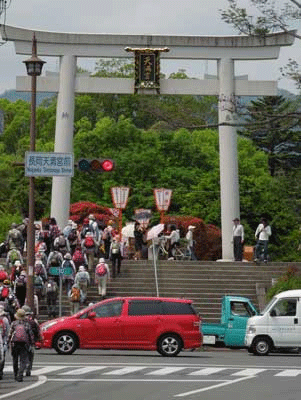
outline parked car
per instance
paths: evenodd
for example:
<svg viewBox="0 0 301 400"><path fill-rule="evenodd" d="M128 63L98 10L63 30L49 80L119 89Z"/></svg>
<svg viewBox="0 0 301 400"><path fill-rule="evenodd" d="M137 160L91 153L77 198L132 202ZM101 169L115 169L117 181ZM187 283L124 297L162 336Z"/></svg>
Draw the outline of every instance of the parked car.
<svg viewBox="0 0 301 400"><path fill-rule="evenodd" d="M202 345L202 334L200 330L201 319L194 309L191 300L172 298L138 297L120 297L105 300L86 308L71 316L60 318L43 323L41 327L43 339L41 346L45 348L53 348L60 354L72 354L77 348L92 349L156 350L163 356L175 356L183 349L196 349Z"/></svg>
<svg viewBox="0 0 301 400"><path fill-rule="evenodd" d="M253 316L258 314L256 308L251 301L251 300L245 297L227 295L222 298L220 323L210 323L202 322L203 344L216 346L237 347L237 348L245 346L244 341L248 319Z"/></svg>
<svg viewBox="0 0 301 400"><path fill-rule="evenodd" d="M301 305L300 303L301 293L300 289L285 291L275 295L259 316L252 317L248 321L245 339L245 344L249 352L261 356L267 355L272 351L279 351L297 349L301 348Z"/></svg>

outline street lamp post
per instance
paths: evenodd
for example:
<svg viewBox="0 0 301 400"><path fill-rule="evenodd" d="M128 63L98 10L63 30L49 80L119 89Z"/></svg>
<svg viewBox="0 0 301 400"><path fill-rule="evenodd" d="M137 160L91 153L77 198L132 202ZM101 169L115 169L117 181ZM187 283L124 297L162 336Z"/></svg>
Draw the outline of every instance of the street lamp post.
<svg viewBox="0 0 301 400"><path fill-rule="evenodd" d="M27 302L31 309L34 310L34 296L33 281L35 258L35 228L34 224L35 218L35 178L31 175L29 178L29 219L27 231ZM37 43L35 35L33 33L32 46L32 56L28 60L22 61L26 64L27 73L31 78L31 111L30 134L30 151L35 152L36 122L36 90L37 76L41 75L43 64L46 63L37 57Z"/></svg>

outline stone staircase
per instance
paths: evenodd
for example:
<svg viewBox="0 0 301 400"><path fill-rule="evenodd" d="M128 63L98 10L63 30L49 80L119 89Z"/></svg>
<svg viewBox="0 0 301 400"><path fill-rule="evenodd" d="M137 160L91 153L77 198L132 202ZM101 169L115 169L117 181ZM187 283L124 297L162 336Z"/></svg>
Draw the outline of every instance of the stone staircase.
<svg viewBox="0 0 301 400"><path fill-rule="evenodd" d="M257 265L251 262L213 262L191 261L172 261L158 260L157 265L158 289L156 285L153 261L149 260L123 260L121 268L121 274L109 282L107 290L107 297L124 296L157 296L157 290L160 297L180 297L192 299L196 309L201 315L205 322L218 322L220 314L220 301L223 295L230 294L244 296L250 298L255 305L259 306L256 287L260 286L266 289L271 286L272 279L280 276L291 266L296 266L301 272L301 263L289 263L275 262L268 264ZM100 301L92 275L92 284L89 288L87 303ZM41 299L39 307L39 322L47 320L47 316L45 300ZM62 315L70 315L70 304L63 290L62 303Z"/></svg>

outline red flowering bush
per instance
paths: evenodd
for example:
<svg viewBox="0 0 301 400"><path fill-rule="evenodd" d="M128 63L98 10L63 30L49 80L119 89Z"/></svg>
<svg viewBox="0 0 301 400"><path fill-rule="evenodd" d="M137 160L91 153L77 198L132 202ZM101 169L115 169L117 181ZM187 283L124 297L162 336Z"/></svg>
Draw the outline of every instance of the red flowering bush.
<svg viewBox="0 0 301 400"><path fill-rule="evenodd" d="M115 218L109 208L91 202L85 201L81 202L75 203L70 206L70 219L80 225L82 224L84 219L88 217L92 213L98 221L106 224L110 220L114 220Z"/></svg>
<svg viewBox="0 0 301 400"><path fill-rule="evenodd" d="M195 252L198 259L203 260L216 260L222 258L222 253L221 232L219 228L213 225L206 225L202 219L194 217L188 216L167 216L169 215L163 217L163 223L168 226L174 224L180 231L180 236L185 238L189 225L192 225L196 227L193 232L194 232L193 236L195 241Z"/></svg>

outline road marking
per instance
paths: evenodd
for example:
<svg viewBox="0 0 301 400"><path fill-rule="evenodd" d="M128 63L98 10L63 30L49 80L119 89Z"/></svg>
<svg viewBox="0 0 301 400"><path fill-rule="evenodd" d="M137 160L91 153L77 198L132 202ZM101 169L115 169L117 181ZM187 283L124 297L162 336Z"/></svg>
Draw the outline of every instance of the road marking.
<svg viewBox="0 0 301 400"><path fill-rule="evenodd" d="M86 382L149 382L153 383L164 382L175 382L175 379L157 379L149 378L151 379L140 378L142 379L136 378L87 378L83 377L81 378L76 377L78 378L48 378L48 381L69 382L77 382L81 381ZM177 379L176 382L183 382L187 383L192 382L196 382L198 383L203 382L208 383L207 379ZM224 379L214 379L209 381L210 382L231 382ZM243 379L247 379L245 378L240 378Z"/></svg>
<svg viewBox="0 0 301 400"><path fill-rule="evenodd" d="M169 374L180 371L184 369L186 369L186 367L167 367L159 369L158 369L154 371L150 372L144 375L160 375L160 376Z"/></svg>
<svg viewBox="0 0 301 400"><path fill-rule="evenodd" d="M146 367L137 366L133 366L131 367L127 367L120 369L119 369L104 373L103 375L123 375L128 374L130 373L139 371L146 368Z"/></svg>
<svg viewBox="0 0 301 400"><path fill-rule="evenodd" d="M266 369L257 368L259 369L253 368L246 368L248 369L244 369L235 373L231 374L233 376L252 376L258 374L258 373L266 371Z"/></svg>
<svg viewBox="0 0 301 400"><path fill-rule="evenodd" d="M301 369L291 369L289 370L285 370L281 372L274 375L274 376L291 377L295 377L299 375L300 373L301 375Z"/></svg>
<svg viewBox="0 0 301 400"><path fill-rule="evenodd" d="M66 372L61 373L58 375L80 375L88 373L93 372L107 368L107 366L92 366L90 367L80 368L71 370Z"/></svg>
<svg viewBox="0 0 301 400"><path fill-rule="evenodd" d="M47 366L49 367L45 367L35 370L32 371L32 375L41 375L56 371L66 368L68 368L68 366Z"/></svg>
<svg viewBox="0 0 301 400"><path fill-rule="evenodd" d="M47 377L42 375L41 374L38 378L38 381L34 383L33 384L11 392L1 395L0 394L0 399L2 399L13 396L17 396L16 395L26 391L29 390L33 389L47 382Z"/></svg>
<svg viewBox="0 0 301 400"><path fill-rule="evenodd" d="M226 368L215 368L211 367L209 368L205 368L189 373L189 375L195 375L202 376L206 375L206 376L222 371L228 369Z"/></svg>
<svg viewBox="0 0 301 400"><path fill-rule="evenodd" d="M228 381L210 386L208 387L198 389L187 392L181 393L174 396L175 397L183 397L202 392L214 389L225 386L240 382L244 380L250 379L254 377L252 376L249 376L241 378L234 380Z"/></svg>

